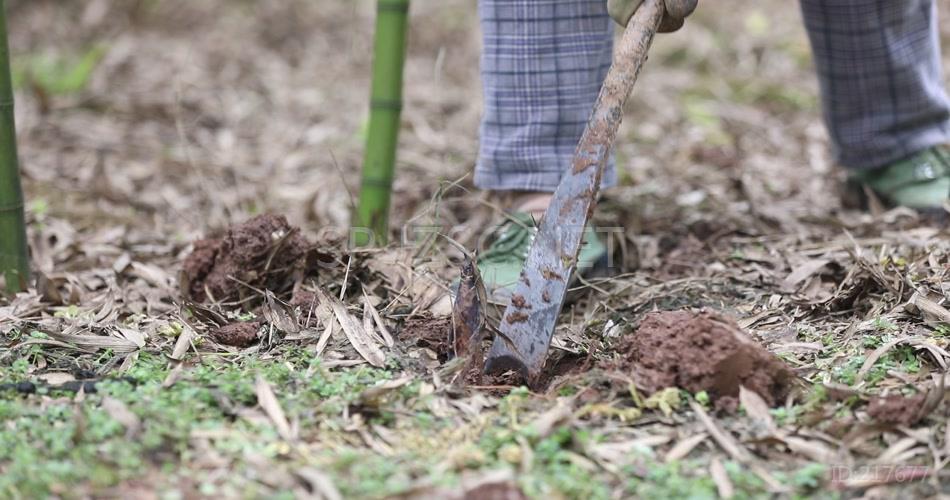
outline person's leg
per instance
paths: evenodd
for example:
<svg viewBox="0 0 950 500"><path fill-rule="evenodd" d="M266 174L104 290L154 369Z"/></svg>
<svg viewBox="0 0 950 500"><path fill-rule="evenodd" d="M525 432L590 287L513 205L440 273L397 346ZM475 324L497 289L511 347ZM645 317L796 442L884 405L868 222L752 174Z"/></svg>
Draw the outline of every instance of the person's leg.
<svg viewBox="0 0 950 500"><path fill-rule="evenodd" d="M942 78L935 2L931 0L801 0L802 12L811 42L820 83L824 113L836 158L843 166L856 170L881 168L937 145L950 142L950 104Z"/></svg>
<svg viewBox="0 0 950 500"><path fill-rule="evenodd" d="M479 10L483 39L481 66L484 101L480 135L479 156L475 172L475 184L482 189L502 191L554 192L562 174L569 168L572 155L585 126L611 61L613 27L603 0L479 0ZM604 188L613 185L616 177L611 164L604 176Z"/></svg>
<svg viewBox="0 0 950 500"><path fill-rule="evenodd" d="M533 222L542 216L562 176L570 166L572 155L581 136L611 62L613 26L604 0L479 0L479 11L483 36L481 67L484 100L480 136L479 156L475 172L475 185L483 189L510 192L504 204L511 217L492 233L493 242L480 256L478 265L488 292L496 299L504 300L517 280L534 235ZM578 260L578 267L583 273L595 267L606 255L607 249L589 227ZM613 186L616 178L612 160L604 175L602 188Z"/></svg>

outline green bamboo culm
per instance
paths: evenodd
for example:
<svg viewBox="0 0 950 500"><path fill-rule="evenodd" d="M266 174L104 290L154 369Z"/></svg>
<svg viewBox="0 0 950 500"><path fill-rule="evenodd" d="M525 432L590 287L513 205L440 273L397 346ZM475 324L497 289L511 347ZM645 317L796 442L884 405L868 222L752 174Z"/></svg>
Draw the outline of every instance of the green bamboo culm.
<svg viewBox="0 0 950 500"><path fill-rule="evenodd" d="M7 292L14 293L25 289L29 278L29 264L26 239L23 196L20 182L14 118L14 105L12 88L5 8L5 0L0 0L0 273L5 279Z"/></svg>
<svg viewBox="0 0 950 500"><path fill-rule="evenodd" d="M354 218L351 241L357 245L385 244L388 234L388 221L402 103L403 71L405 58L409 0L378 0L371 91L370 117L364 159L359 203Z"/></svg>

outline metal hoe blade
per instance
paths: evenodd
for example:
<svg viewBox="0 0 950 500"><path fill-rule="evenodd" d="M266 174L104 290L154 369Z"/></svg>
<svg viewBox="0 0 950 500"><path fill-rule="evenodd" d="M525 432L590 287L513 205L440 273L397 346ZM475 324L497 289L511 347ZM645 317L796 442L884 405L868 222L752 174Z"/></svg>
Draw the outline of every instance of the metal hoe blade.
<svg viewBox="0 0 950 500"><path fill-rule="evenodd" d="M542 220L518 282L507 307L486 363L485 371L491 373L517 369L526 378L529 385L535 385L540 375L576 262L585 227L594 208L605 166L622 117L622 108L633 87L664 13L663 0L646 0L629 23L615 52L613 63L606 77L590 119L575 152L570 170L564 175Z"/></svg>

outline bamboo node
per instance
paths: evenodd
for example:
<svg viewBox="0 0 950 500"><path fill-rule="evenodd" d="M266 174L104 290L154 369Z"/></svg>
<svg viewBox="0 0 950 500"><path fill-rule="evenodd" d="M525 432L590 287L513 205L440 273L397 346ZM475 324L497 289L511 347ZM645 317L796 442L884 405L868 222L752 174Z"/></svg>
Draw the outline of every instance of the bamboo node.
<svg viewBox="0 0 950 500"><path fill-rule="evenodd" d="M398 111L402 110L403 105L401 100L381 99L371 99L370 105L371 109L388 109Z"/></svg>
<svg viewBox="0 0 950 500"><path fill-rule="evenodd" d="M409 0L379 0L377 6L377 11L380 13L385 12L407 14L409 10Z"/></svg>
<svg viewBox="0 0 950 500"><path fill-rule="evenodd" d="M7 206L0 205L0 214L11 212L18 212L24 208L24 204L21 200L19 203Z"/></svg>
<svg viewBox="0 0 950 500"><path fill-rule="evenodd" d="M384 178L368 178L364 177L361 184L366 187L383 188L388 192L393 182L392 177Z"/></svg>

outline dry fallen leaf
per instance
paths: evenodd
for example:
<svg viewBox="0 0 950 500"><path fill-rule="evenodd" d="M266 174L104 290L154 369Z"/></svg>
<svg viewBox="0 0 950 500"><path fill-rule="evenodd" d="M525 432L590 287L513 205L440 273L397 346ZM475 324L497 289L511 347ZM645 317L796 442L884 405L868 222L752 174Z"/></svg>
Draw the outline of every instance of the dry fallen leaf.
<svg viewBox="0 0 950 500"><path fill-rule="evenodd" d="M752 461L752 456L747 449L741 446L739 442L727 432L718 427L711 417L708 414L698 403L690 400L690 406L700 421L706 428L707 431L721 448L728 453L733 460L742 463L748 463Z"/></svg>
<svg viewBox="0 0 950 500"><path fill-rule="evenodd" d="M678 442L668 451L664 457L664 462L667 463L680 460L688 456L691 451L709 437L708 433L702 432L683 439Z"/></svg>
<svg viewBox="0 0 950 500"><path fill-rule="evenodd" d="M716 485L720 498L727 499L734 497L735 491L734 486L729 478L728 473L718 457L714 457L711 461L709 468L710 475Z"/></svg>
<svg viewBox="0 0 950 500"><path fill-rule="evenodd" d="M262 408L276 429L279 435L286 441L293 441L295 437L292 432L290 425L281 406L274 393L271 385L262 377L258 376L256 381L255 390L259 406Z"/></svg>
<svg viewBox="0 0 950 500"><path fill-rule="evenodd" d="M294 470L294 474L307 483L311 491L319 498L325 500L343 500L343 496L338 490L330 476L323 472L311 467L302 467Z"/></svg>
<svg viewBox="0 0 950 500"><path fill-rule="evenodd" d="M73 374L66 372L46 372L36 376L36 378L50 385L59 385L76 380L75 376Z"/></svg>
<svg viewBox="0 0 950 500"><path fill-rule="evenodd" d="M137 435L141 427L141 422L138 416L134 413L120 400L107 396L103 396L101 403L103 410L113 419L121 424L126 430L126 437L130 439Z"/></svg>
<svg viewBox="0 0 950 500"><path fill-rule="evenodd" d="M373 366L380 367L385 366L386 359L385 355L379 348L372 337L365 331L360 323L348 312L343 304L335 297L331 297L318 288L316 292L321 304L327 304L333 313L351 344L362 357Z"/></svg>
<svg viewBox="0 0 950 500"><path fill-rule="evenodd" d="M770 409L767 403L756 392L746 389L745 386L740 386L740 391L739 396L741 405L745 409L746 413L755 423L755 425L770 434L774 434L777 428L771 415Z"/></svg>
<svg viewBox="0 0 950 500"><path fill-rule="evenodd" d="M369 296L364 289L363 292L364 302L368 308L376 325L385 345L390 348L394 347L395 342L392 336L375 306L374 307Z"/></svg>
<svg viewBox="0 0 950 500"><path fill-rule="evenodd" d="M796 291L797 286L831 262L829 259L813 259L803 263L797 267L785 278L781 284L782 291L789 293Z"/></svg>

